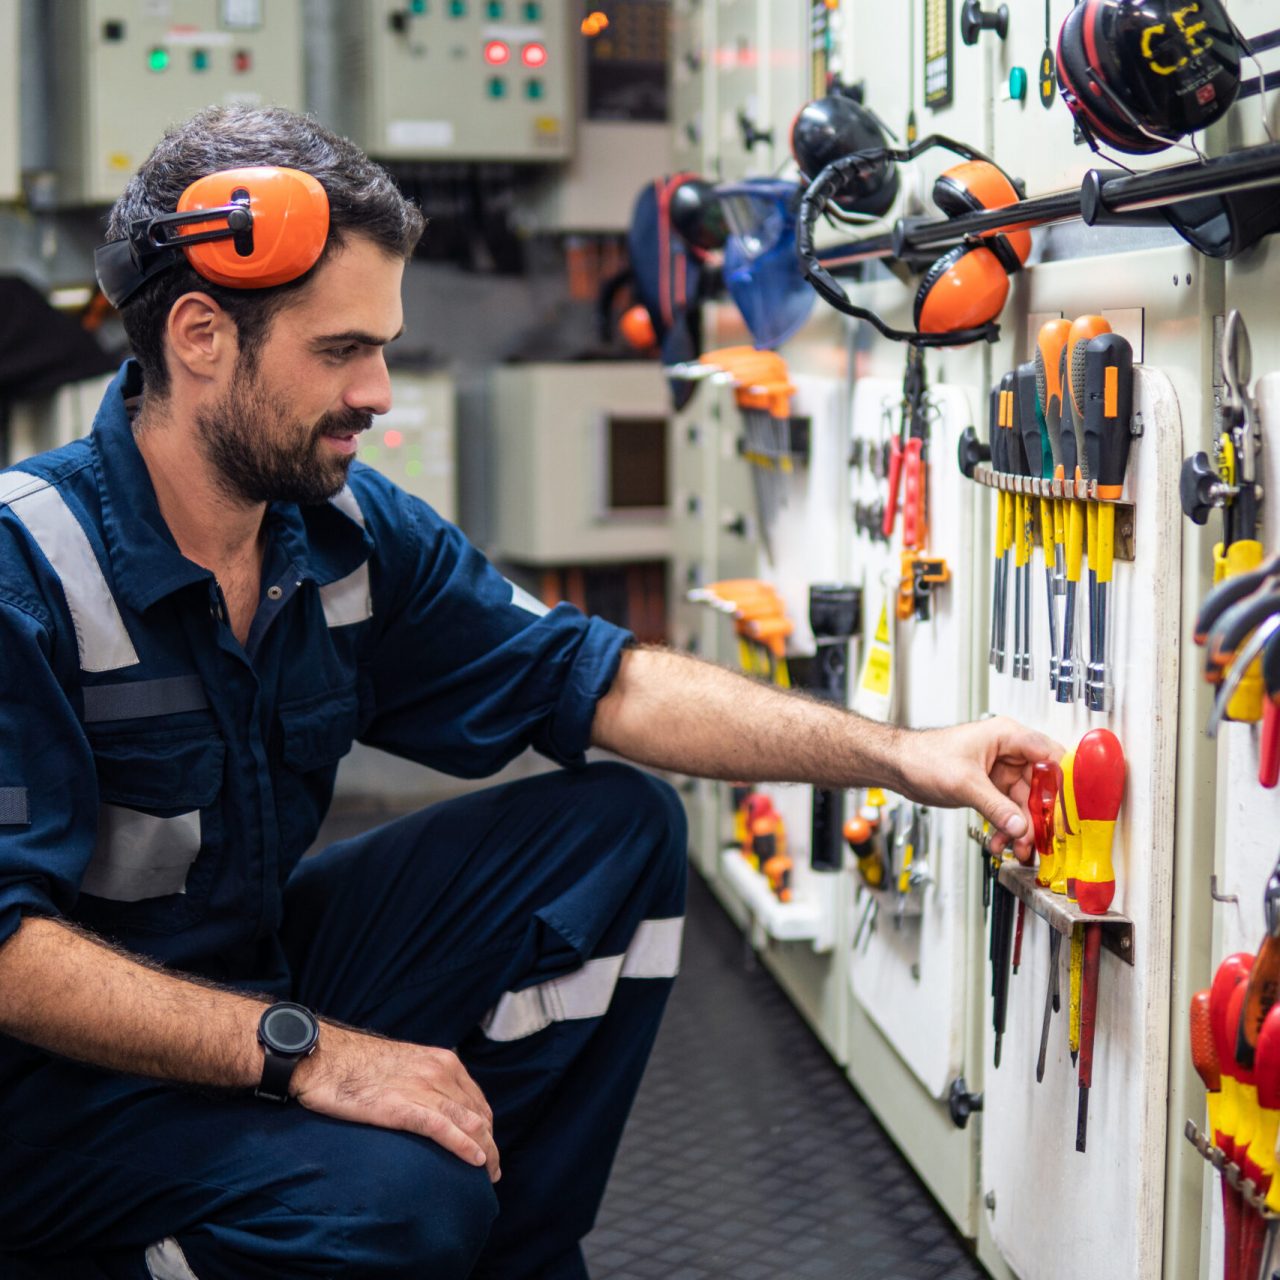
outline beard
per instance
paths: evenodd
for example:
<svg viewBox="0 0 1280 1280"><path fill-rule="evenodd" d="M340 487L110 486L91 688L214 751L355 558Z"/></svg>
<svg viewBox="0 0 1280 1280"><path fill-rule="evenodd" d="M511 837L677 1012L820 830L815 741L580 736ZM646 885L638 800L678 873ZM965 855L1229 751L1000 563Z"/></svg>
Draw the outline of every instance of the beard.
<svg viewBox="0 0 1280 1280"><path fill-rule="evenodd" d="M274 401L253 374L247 373L237 379L221 402L196 414L195 422L202 450L213 468L219 486L230 499L249 504L281 501L313 506L325 502L342 490L354 455L338 455L324 445L325 436L347 436L366 430L372 423L371 413L351 409L327 414L312 424L282 417Z"/></svg>

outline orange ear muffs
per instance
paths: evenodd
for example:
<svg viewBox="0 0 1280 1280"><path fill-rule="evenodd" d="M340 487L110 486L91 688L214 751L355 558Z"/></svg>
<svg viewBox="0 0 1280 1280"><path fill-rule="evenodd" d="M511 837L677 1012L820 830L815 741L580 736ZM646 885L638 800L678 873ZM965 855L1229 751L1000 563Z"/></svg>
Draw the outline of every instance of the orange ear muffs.
<svg viewBox="0 0 1280 1280"><path fill-rule="evenodd" d="M1003 308L1009 290L1008 271L993 251L983 245L971 246L960 245L950 250L932 265L919 286L914 305L914 323L921 333L944 333L980 327L993 321Z"/></svg>
<svg viewBox="0 0 1280 1280"><path fill-rule="evenodd" d="M298 278L315 264L324 249L328 233L329 207L325 190L313 176L298 170L275 167L250 167L218 172L199 179L185 190L176 209L182 215L209 209L223 210L231 204L246 205L253 220L247 237L240 233L182 248L193 269L211 282L234 288L266 288ZM185 238L226 225L225 218L219 222L190 224L168 241L179 246Z"/></svg>
<svg viewBox="0 0 1280 1280"><path fill-rule="evenodd" d="M935 204L950 218L969 213L998 208L1015 203L1021 198L1011 179L997 166L987 161L967 161L945 171L936 179L932 193ZM1028 257L1031 249L1031 233L1025 229L995 232L982 237L984 242L996 255L1009 272L1018 270Z"/></svg>
<svg viewBox="0 0 1280 1280"><path fill-rule="evenodd" d="M221 171L196 180L181 194L176 211L132 222L127 238L97 248L94 265L101 288L112 305L119 308L144 285L185 258L199 275L215 284L242 289L268 288L299 278L314 266L323 252L329 231L329 203L323 187L312 175L293 169L265 166Z"/></svg>

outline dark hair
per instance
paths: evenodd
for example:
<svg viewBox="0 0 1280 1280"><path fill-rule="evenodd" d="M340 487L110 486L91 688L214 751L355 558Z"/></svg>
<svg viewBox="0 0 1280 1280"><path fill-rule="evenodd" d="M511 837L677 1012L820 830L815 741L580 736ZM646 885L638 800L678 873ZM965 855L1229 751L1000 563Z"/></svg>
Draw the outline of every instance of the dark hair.
<svg viewBox="0 0 1280 1280"><path fill-rule="evenodd" d="M294 281L264 289L233 289L210 283L184 261L145 284L121 309L124 328L143 371L146 393L166 397L170 385L164 354L164 335L171 307L184 293L205 291L229 314L236 326L242 366L251 373L271 321L292 293L307 284L317 267L356 233L395 256L410 257L425 224L419 209L402 196L390 175L348 140L340 138L310 118L282 109L214 106L169 130L128 184L109 214L107 242L126 238L131 222L175 210L183 191L198 178L228 168L271 164L298 169L313 175L326 190L331 214L327 244L315 267Z"/></svg>

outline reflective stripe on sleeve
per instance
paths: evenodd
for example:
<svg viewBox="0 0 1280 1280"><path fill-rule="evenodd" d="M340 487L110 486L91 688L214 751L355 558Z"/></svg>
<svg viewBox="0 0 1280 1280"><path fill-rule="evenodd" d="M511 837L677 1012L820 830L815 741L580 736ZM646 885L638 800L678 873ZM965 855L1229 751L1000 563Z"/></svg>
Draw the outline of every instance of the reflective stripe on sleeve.
<svg viewBox="0 0 1280 1280"><path fill-rule="evenodd" d="M509 580L505 579L511 588L512 593L511 604L538 617L545 616L550 610L545 604L530 593Z"/></svg>
<svg viewBox="0 0 1280 1280"><path fill-rule="evenodd" d="M140 662L85 531L58 491L43 480L17 471L0 475L0 505L7 505L26 527L59 578L75 630L81 669L88 672L110 671L135 665Z"/></svg>
<svg viewBox="0 0 1280 1280"><path fill-rule="evenodd" d="M26 826L30 824L28 797L28 789L24 787L0 787L0 825Z"/></svg>
<svg viewBox="0 0 1280 1280"><path fill-rule="evenodd" d="M195 674L151 680L84 687L85 722L99 722L151 717L205 709L209 704L201 679Z"/></svg>
<svg viewBox="0 0 1280 1280"><path fill-rule="evenodd" d="M327 625L331 628L355 624L369 619L373 615L368 561L366 561L352 573L337 581L321 587L319 592ZM332 505L363 528L365 520L356 498L349 486L344 486L342 490L330 500Z"/></svg>
<svg viewBox="0 0 1280 1280"><path fill-rule="evenodd" d="M505 993L480 1025L490 1040L506 1042L526 1038L558 1022L601 1017L608 1011L618 979L671 979L678 973L683 917L642 921L626 954L592 959L572 973L518 991Z"/></svg>
<svg viewBox="0 0 1280 1280"><path fill-rule="evenodd" d="M100 804L96 848L81 883L82 892L113 901L130 902L185 892L188 872L202 844L199 810L164 818L120 806Z"/></svg>

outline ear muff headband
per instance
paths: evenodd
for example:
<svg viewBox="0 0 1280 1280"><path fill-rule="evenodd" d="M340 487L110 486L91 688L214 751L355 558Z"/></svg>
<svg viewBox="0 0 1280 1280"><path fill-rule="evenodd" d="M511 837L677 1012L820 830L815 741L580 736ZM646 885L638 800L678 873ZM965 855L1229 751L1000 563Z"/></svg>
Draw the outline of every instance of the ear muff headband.
<svg viewBox="0 0 1280 1280"><path fill-rule="evenodd" d="M113 306L120 307L148 281L185 258L197 273L214 284L243 289L269 288L298 278L316 264L325 247L329 226L329 207L326 192L314 177L299 170L265 166L225 170L199 179L182 193L176 212L134 222L126 239L100 247L94 257L100 286Z"/></svg>

